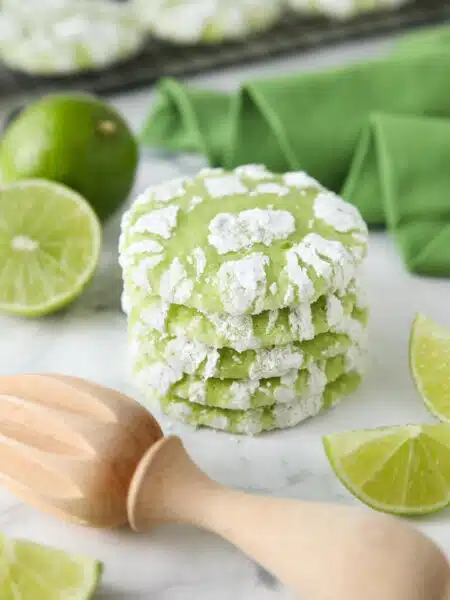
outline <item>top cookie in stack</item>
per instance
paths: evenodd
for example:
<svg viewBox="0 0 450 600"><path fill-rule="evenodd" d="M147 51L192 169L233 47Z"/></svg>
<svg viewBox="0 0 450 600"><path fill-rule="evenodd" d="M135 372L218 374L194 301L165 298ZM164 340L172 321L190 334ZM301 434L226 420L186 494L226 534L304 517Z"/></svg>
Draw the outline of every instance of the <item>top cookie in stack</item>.
<svg viewBox="0 0 450 600"><path fill-rule="evenodd" d="M166 412L190 423L245 433L290 426L315 413L355 387L358 381L366 318L359 291L360 268L367 251L367 228L357 210L301 171L275 175L259 165L246 165L229 172L219 169L203 169L196 177L179 179L149 189L138 198L123 218L119 255L124 277L124 308L128 315L133 368L137 383L149 398L158 398Z"/></svg>

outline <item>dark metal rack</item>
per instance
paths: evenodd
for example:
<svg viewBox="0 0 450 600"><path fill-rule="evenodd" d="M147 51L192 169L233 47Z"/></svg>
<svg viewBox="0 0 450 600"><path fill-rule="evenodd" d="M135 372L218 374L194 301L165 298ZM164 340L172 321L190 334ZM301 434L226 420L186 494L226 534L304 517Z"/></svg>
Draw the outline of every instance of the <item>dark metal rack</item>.
<svg viewBox="0 0 450 600"><path fill-rule="evenodd" d="M349 40L362 39L397 32L416 27L435 24L450 20L450 0L417 0L396 11L384 11L362 16L343 22L336 22L323 18L307 18L288 15L271 30L240 42L192 46L180 46L149 39L139 56L108 69L73 76L55 77L36 77L14 72L0 65L0 99L29 99L37 95L62 90L82 90L104 95L134 89L151 84L163 76L181 76L199 73L229 66L264 60L271 57L309 50Z"/></svg>

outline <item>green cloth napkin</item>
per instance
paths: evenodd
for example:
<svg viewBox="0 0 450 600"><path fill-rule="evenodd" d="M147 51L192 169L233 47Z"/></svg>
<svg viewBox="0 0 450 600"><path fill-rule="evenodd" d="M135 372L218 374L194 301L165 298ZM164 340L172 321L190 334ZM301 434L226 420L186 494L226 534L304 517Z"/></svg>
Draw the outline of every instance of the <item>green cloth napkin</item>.
<svg viewBox="0 0 450 600"><path fill-rule="evenodd" d="M441 27L405 37L390 56L338 69L247 82L234 94L187 88L173 79L161 80L157 102L144 125L142 140L145 145L177 150L202 152L212 165L230 168L247 163L262 163L274 171L304 170L357 206L370 226L386 226L392 232L409 270L435 276L450 276L450 27Z"/></svg>

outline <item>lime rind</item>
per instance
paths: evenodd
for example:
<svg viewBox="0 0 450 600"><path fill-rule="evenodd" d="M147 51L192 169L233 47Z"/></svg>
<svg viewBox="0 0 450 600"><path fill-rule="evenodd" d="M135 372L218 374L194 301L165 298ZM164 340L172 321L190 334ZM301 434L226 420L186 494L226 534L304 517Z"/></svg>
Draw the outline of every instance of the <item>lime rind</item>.
<svg viewBox="0 0 450 600"><path fill-rule="evenodd" d="M370 430L354 431L326 436L323 439L324 450L333 470L345 488L358 500L377 511L402 516L421 516L438 512L450 505L450 428L444 424L435 425L410 425L402 427L383 427ZM385 455L376 454L372 472L366 473L371 470L365 457L361 458L371 444L387 440L390 436L393 448L390 452ZM364 491L364 486L379 490L384 489L388 497L391 493L394 485L398 486L398 482L402 483L403 502L383 501ZM355 482L355 473L350 473L343 459L353 454L360 461L366 470L365 481ZM432 496L432 500L411 501L411 490ZM348 444L354 444L347 453L343 451ZM414 479L414 473L419 474L420 478ZM385 479L379 476L385 470ZM390 461L390 469L386 469Z"/></svg>
<svg viewBox="0 0 450 600"><path fill-rule="evenodd" d="M95 272L100 256L102 244L102 232L99 220L94 211L81 195L62 185L44 180L34 179L7 185L0 189L0 207L2 207L3 225L0 235L0 253L3 253L3 268L0 274L0 311L20 316L42 316L62 308L79 296ZM29 259L23 269L15 253L11 256L11 250L5 242L5 236L8 240L27 235L29 228L42 237L60 234L62 239L53 243L63 248L61 256L41 256L45 251L32 256L34 267ZM57 214L45 215L44 206L47 201L52 208L57 209ZM6 281L5 271L8 267L8 261L14 267L12 277ZM50 278L60 278L54 288L47 291ZM48 225L42 218L44 214L53 224ZM15 223L8 223L8 217L17 219ZM71 264L63 264L70 254ZM22 203L21 209L17 209L17 203ZM33 300L32 295L38 296L39 300ZM82 263L75 265L75 259ZM57 228L53 227L56 218ZM37 272L38 285L35 276Z"/></svg>
<svg viewBox="0 0 450 600"><path fill-rule="evenodd" d="M103 572L103 563L93 558L68 553L58 549L42 545L26 540L13 540L0 533L0 597L19 598L23 600L31 600L47 598L51 600L88 600L92 599L100 583Z"/></svg>
<svg viewBox="0 0 450 600"><path fill-rule="evenodd" d="M437 324L420 313L414 317L409 343L409 358L410 370L416 387L428 411L442 422L450 423L450 330ZM425 368L421 361L425 355L427 361Z"/></svg>

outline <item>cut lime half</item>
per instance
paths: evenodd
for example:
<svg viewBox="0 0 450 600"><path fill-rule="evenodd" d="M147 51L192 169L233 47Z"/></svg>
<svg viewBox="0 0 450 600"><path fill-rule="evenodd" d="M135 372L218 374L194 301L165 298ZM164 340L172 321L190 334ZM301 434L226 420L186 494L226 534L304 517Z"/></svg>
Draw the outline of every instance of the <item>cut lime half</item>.
<svg viewBox="0 0 450 600"><path fill-rule="evenodd" d="M87 600L92 598L101 578L102 570L102 564L98 561L91 558L68 554L62 551L26 541L19 541L11 540L0 533L0 599L5 600Z"/></svg>
<svg viewBox="0 0 450 600"><path fill-rule="evenodd" d="M38 316L50 313L64 306L77 297L91 278L99 261L101 246L101 225L91 206L79 195L64 186L43 180L29 180L0 188L0 311L25 316Z"/></svg>
<svg viewBox="0 0 450 600"><path fill-rule="evenodd" d="M348 432L326 436L323 441L326 453L334 471L345 487L362 502L379 511L401 515L422 515L438 511L450 504L450 426L445 424L415 425Z"/></svg>
<svg viewBox="0 0 450 600"><path fill-rule="evenodd" d="M450 330L435 323L423 315L417 315L413 323L410 340L410 367L417 388L430 412L442 421L450 423Z"/></svg>

